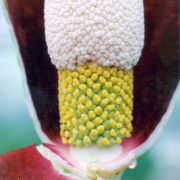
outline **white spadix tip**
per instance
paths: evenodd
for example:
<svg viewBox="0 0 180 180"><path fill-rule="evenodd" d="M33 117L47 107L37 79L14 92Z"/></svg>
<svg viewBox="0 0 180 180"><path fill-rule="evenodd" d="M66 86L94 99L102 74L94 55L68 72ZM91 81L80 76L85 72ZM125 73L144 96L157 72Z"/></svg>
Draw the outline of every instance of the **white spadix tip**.
<svg viewBox="0 0 180 180"><path fill-rule="evenodd" d="M58 68L65 68L74 69L79 64L83 64L87 61L91 61L104 66L113 66L120 67L124 69L129 69L136 65L141 55L141 53L144 43L144 17L143 0L67 0L45 0L45 31L48 50L52 63Z"/></svg>

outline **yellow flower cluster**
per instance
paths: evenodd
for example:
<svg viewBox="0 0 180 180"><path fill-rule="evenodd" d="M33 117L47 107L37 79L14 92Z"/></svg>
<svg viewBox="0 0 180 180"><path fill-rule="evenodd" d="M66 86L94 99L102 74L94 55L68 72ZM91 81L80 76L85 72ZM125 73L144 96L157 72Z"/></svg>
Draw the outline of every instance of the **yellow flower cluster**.
<svg viewBox="0 0 180 180"><path fill-rule="evenodd" d="M58 71L59 108L60 116L60 133L63 143L81 147L95 144L100 147L104 146L108 146L122 142L123 138L130 137L132 130L133 95L133 71L131 70L127 71L113 67L101 67L88 62L87 65L79 66L73 71L65 69Z"/></svg>

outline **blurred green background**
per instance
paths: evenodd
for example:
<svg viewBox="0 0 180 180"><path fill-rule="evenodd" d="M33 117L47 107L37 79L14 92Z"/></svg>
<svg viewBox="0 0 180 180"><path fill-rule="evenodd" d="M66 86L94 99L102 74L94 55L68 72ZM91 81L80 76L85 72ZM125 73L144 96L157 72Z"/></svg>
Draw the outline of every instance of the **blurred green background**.
<svg viewBox="0 0 180 180"><path fill-rule="evenodd" d="M4 16L3 11L0 5L0 154L25 146L33 144L39 144L41 143L34 129L27 107L25 100L25 96L23 88L22 79L18 63L17 56L8 25ZM122 180L180 180L180 120L180 92L176 101L174 109L167 125L164 129L160 136L158 140L154 145L148 152L138 159L138 164L136 168L132 170L127 170L123 176Z"/></svg>

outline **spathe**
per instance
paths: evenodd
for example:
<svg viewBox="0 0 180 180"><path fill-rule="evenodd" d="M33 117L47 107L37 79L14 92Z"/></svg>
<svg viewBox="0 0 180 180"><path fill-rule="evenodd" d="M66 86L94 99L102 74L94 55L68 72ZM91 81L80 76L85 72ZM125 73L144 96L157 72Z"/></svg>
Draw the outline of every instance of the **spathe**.
<svg viewBox="0 0 180 180"><path fill-rule="evenodd" d="M133 123L134 129L133 136L130 138L125 140L123 144L124 150L127 154L132 153L132 157L129 161L143 153L152 143L159 133L158 133L163 126L171 109L173 100L172 98L178 85L180 68L179 63L179 41L178 36L179 32L178 11L178 1L159 0L157 1L153 0L145 1L145 46L139 63L135 68L135 78L134 85L135 89L134 96L135 97L134 104ZM58 138L59 130L57 93L57 78L56 71L50 62L47 52L44 34L43 5L44 1L17 0L13 1L7 0L6 3L8 8L11 21L14 29L22 59L21 64L27 90L27 95L36 126L36 128L43 142L48 143L53 143L57 148L60 142ZM121 165L117 163L117 165L108 169L119 170ZM8 155L2 159L9 159Z"/></svg>
<svg viewBox="0 0 180 180"><path fill-rule="evenodd" d="M70 179L70 177L65 176L61 175L53 168L52 164L39 153L36 148L35 145L31 145L33 146L26 147L6 154L1 156L0 159L0 178L3 179L28 179L28 178L32 179L36 179L37 177L41 177L41 179L51 179L62 180Z"/></svg>

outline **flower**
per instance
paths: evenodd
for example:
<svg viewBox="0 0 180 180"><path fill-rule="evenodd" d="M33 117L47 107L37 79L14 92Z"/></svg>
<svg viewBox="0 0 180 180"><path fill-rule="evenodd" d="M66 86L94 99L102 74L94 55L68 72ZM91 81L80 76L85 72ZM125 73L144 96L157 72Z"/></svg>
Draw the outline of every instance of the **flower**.
<svg viewBox="0 0 180 180"><path fill-rule="evenodd" d="M58 88L58 80L57 69L51 64L47 49L47 45L45 39L45 33L43 13L44 9L44 1L35 0L33 1L28 0L25 2L21 0L12 1L6 0L6 4L18 44L22 59L21 62L23 74L25 78L25 82L29 104L35 124L36 129L43 142L42 146L31 146L5 154L0 157L0 177L5 178L7 177L12 179L19 178L28 178L28 176L35 178L40 177L44 179L54 178L55 179L80 179L104 177L111 177L127 168L139 156L150 147L164 125L167 119L173 103L179 82L178 35L178 25L177 21L178 15L178 1L171 2L167 0L153 0L144 2L145 12L145 45L138 65L133 69L134 73L134 103L132 127L133 131L131 136L123 140L121 144L122 149L118 149L121 154L113 163L91 162L86 169L82 169L82 166L77 163L80 157L72 157L69 146L62 143L59 134L60 130L59 123ZM101 96L94 97L94 103L99 103L99 99L108 94L107 90L102 92ZM104 151L92 150L92 158L96 153L99 157ZM95 124L87 126L92 127L102 121L98 118ZM84 142L89 143L88 136L84 136ZM99 87L96 83L94 87L94 91L98 91ZM102 110L98 107L95 113L99 114ZM86 113L81 117L86 122ZM103 143L107 144L108 139L103 139ZM63 136L69 136L68 133L63 132ZM116 132L112 130L111 134L114 136ZM86 91L91 95L93 90ZM80 101L84 102L86 98L81 98ZM101 125L99 132L104 131ZM87 87L81 86L83 91ZM92 103L88 103L88 107L91 107ZM69 86L68 92L73 89ZM94 74L93 81L97 78ZM83 111L83 106L78 109ZM84 131L84 126L79 129ZM86 80L82 76L81 81ZM109 73L105 73L106 78ZM114 110L111 105L110 110ZM114 124L112 120L109 124ZM117 86L114 90L118 91ZM113 152L117 151L116 147ZM72 152L76 152L75 148ZM122 102L118 99L117 102ZM91 113L92 118L94 113Z"/></svg>

